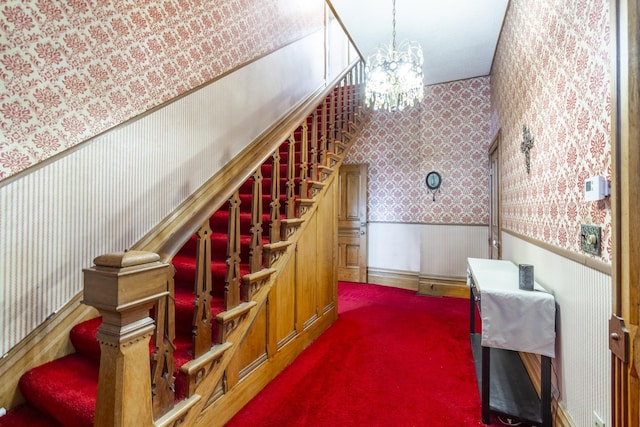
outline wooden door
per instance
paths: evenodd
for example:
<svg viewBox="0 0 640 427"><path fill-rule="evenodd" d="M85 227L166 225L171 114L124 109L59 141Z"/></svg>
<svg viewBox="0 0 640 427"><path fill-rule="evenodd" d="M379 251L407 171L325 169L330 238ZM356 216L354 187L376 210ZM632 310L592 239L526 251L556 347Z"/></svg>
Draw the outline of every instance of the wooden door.
<svg viewBox="0 0 640 427"><path fill-rule="evenodd" d="M637 231L640 224L640 47L640 0L612 0L610 4L612 9L611 32L616 48L616 56L612 61L614 68L612 75L612 201L613 239L612 274L613 304L610 325L609 347L612 352L612 425L618 427L635 427L640 425L640 295L640 236Z"/></svg>
<svg viewBox="0 0 640 427"><path fill-rule="evenodd" d="M338 242L338 280L367 283L367 174L368 170L367 165L342 165L339 171Z"/></svg>
<svg viewBox="0 0 640 427"><path fill-rule="evenodd" d="M489 171L490 193L489 231L489 253L491 259L501 259L501 243L500 238L501 234L500 223L500 189L499 160L500 133L499 131L489 149Z"/></svg>

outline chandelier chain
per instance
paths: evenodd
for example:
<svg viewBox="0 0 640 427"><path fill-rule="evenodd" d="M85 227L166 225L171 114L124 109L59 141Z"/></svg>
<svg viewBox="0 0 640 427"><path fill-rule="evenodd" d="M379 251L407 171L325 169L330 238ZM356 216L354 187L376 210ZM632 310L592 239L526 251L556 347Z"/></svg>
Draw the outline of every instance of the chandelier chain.
<svg viewBox="0 0 640 427"><path fill-rule="evenodd" d="M396 48L396 0L393 0L392 5L392 46L395 51Z"/></svg>

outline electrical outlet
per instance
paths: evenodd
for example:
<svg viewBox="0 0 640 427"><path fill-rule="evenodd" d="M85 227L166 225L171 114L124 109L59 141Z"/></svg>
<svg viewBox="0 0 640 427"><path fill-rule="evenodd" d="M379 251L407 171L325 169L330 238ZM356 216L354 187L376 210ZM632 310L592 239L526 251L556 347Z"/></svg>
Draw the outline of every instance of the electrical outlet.
<svg viewBox="0 0 640 427"><path fill-rule="evenodd" d="M593 421L594 419L593 426L596 427L605 427L605 424L601 417L594 411L593 414Z"/></svg>

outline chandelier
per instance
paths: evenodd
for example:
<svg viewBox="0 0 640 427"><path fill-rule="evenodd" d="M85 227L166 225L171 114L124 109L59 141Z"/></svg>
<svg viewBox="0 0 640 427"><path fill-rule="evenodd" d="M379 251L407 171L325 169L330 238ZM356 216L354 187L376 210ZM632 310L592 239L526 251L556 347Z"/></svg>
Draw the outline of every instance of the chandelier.
<svg viewBox="0 0 640 427"><path fill-rule="evenodd" d="M396 44L396 13L395 0L393 0L392 40L390 44L378 48L376 52L368 57L365 69L367 78L365 90L365 103L367 107L371 107L375 110L382 109L389 111L401 111L405 108L423 100L424 96L423 77L422 67L423 63L423 54L420 44L414 41L403 41L398 48Z"/></svg>

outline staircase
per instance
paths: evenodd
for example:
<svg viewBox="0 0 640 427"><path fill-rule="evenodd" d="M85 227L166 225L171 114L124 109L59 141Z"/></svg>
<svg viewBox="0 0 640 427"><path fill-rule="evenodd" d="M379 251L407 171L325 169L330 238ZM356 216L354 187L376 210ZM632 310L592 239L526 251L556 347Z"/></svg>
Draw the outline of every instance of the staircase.
<svg viewBox="0 0 640 427"><path fill-rule="evenodd" d="M300 254L312 254L334 242L315 242L324 221L332 221L333 209L328 207L322 220L318 202L329 190L348 146L363 124L359 88L363 72L360 63L339 78L336 85L321 96L321 100L274 150L255 163L249 178L234 188L221 190L231 195L192 232L188 232L181 247L166 259L147 251L107 255L96 258L94 267L85 271L85 302L98 308L103 316L78 323L69 334L76 352L32 369L22 375L18 385L26 401L0 418L0 426L60 426L133 425L130 421L105 421L115 412L136 414L137 400L148 401L153 413L153 425L189 425L211 416L212 408L223 406L226 397L233 398L235 388L250 386L252 372L266 369L266 359L281 360L280 350L299 338L299 348L288 352L294 356L318 333L313 325L325 314L335 315L335 301L328 300L336 277L328 276L328 288L297 296L280 282L313 289L315 277L301 266L315 264L301 261ZM110 396L106 406L98 400L98 390L106 390L105 382L118 382L118 373L106 373L106 368L129 363L130 351L123 336L111 337L112 324L133 334L133 330L148 328L149 317L155 320L154 332L140 332L142 352L149 355L149 381L141 386L152 391L148 396L128 395L126 390L118 392L123 396ZM135 297L136 312L122 312L130 308L120 300L111 309L103 292L105 280L113 280L121 290L128 275L147 275L154 271L152 281L158 290L149 297ZM301 306L285 312L293 320L277 322L267 308L267 301L274 306L278 301L291 301ZM268 373L256 381L254 388L261 388ZM116 349L114 358L104 354L105 348ZM229 418L237 409L228 409L221 418ZM132 372L124 372L124 382L132 381ZM259 329L264 322L268 331L276 325L273 333ZM142 317L130 322L131 317L142 311ZM280 332L283 323L293 330ZM270 334L283 336L274 342ZM309 249L303 249L307 242L314 242ZM309 226L308 238L301 232ZM331 270L320 265L316 271ZM147 425L144 420L134 425Z"/></svg>

